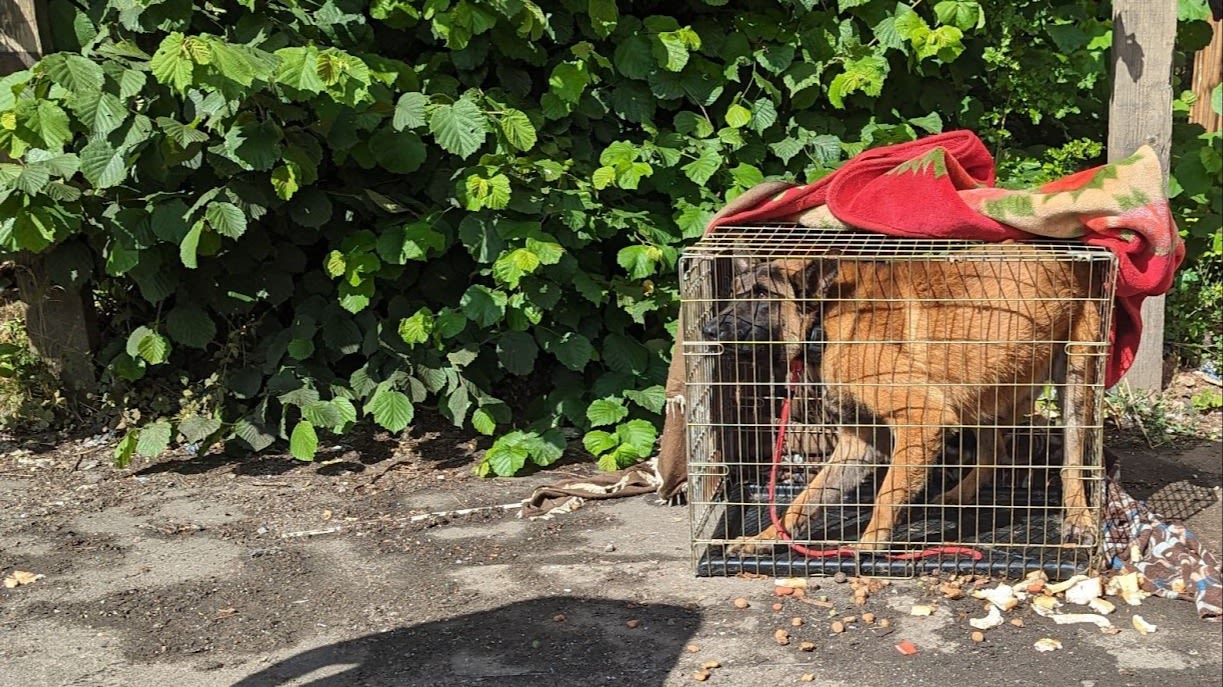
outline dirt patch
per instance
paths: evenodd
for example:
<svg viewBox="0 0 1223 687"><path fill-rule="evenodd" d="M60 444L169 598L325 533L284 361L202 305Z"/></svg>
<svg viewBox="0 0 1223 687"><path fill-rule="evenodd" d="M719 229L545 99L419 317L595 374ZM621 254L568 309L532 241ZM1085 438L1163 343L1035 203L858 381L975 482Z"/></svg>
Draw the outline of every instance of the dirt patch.
<svg viewBox="0 0 1223 687"><path fill-rule="evenodd" d="M120 472L102 460L107 449L79 443L11 450L0 461L0 495L21 507L0 517L1 571L32 570L44 575L34 595L25 590L0 590L0 624L12 630L20 622L55 620L117 638L124 660L140 663L224 655L238 661L321 636L349 636L417 621L453 617L493 601L462 587L495 576L496 564L515 559L524 548L536 553L566 547L570 533L606 518L592 510L529 528L502 507L458 515L446 511L518 502L530 491L531 480L482 480L471 475L477 444L473 438L427 419L402 442L381 434L360 435L332 448L316 463L306 464L278 455L243 462L224 455L178 455ZM591 560L564 550L557 560Z"/></svg>

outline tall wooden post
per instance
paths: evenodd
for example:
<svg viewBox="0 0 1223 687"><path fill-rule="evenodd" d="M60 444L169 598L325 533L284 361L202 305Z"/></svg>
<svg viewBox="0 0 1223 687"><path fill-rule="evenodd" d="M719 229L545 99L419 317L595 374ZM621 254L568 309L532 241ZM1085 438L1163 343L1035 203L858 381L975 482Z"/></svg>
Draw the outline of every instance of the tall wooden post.
<svg viewBox="0 0 1223 687"><path fill-rule="evenodd" d="M41 56L45 40L40 32L34 0L4 0L0 5L0 75L7 74L29 67Z"/></svg>
<svg viewBox="0 0 1223 687"><path fill-rule="evenodd" d="M1210 97L1213 90L1223 79L1223 18L1212 18L1212 39L1210 43L1195 54L1192 72L1192 89L1197 99L1191 107L1189 115L1189 122L1200 124L1208 131L1218 131L1223 123L1223 115L1213 112Z"/></svg>
<svg viewBox="0 0 1223 687"><path fill-rule="evenodd" d="M96 385L92 353L96 338L94 311L90 293L72 286L53 283L43 265L42 256L22 252L15 263L15 274L21 299L26 304L26 329L31 345L38 354L52 366L67 392L73 396L92 391ZM0 75L27 68L37 61L49 46L45 34L46 26L42 0L0 0Z"/></svg>
<svg viewBox="0 0 1223 687"><path fill-rule="evenodd" d="M1170 1L1133 0L1113 0L1112 93L1110 103L1107 153L1110 162L1125 158L1143 143L1151 144L1161 160L1166 188L1172 125L1172 95L1171 76L1177 17L1177 4ZM1163 372L1164 296L1146 298L1142 308L1143 332L1136 360L1124 379L1133 389L1158 392L1162 388Z"/></svg>

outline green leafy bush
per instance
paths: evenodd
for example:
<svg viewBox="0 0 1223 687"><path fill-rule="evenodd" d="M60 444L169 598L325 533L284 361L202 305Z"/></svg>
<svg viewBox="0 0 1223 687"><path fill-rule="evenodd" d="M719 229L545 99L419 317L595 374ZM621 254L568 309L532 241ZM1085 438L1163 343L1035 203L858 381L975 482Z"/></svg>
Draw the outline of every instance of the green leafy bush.
<svg viewBox="0 0 1223 687"><path fill-rule="evenodd" d="M120 404L143 406L139 422L115 451L118 462L158 454L176 441L207 446L224 440L258 452L283 439L298 459L311 460L323 436L368 419L393 432L405 429L422 403L496 440L477 470L506 475L558 460L566 444L562 427L575 427L605 469L633 463L652 451L675 312L677 256L720 204L767 177L813 181L864 149L954 127L977 128L1020 182L1097 162L1104 129L1109 18L1103 2L1052 8L1041 2L788 0L732 6L723 0L623 3L608 0L266 0L51 0L55 52L27 71L0 78L0 148L16 161L0 164L0 252L41 251L59 281L94 288L104 308L103 380Z"/></svg>

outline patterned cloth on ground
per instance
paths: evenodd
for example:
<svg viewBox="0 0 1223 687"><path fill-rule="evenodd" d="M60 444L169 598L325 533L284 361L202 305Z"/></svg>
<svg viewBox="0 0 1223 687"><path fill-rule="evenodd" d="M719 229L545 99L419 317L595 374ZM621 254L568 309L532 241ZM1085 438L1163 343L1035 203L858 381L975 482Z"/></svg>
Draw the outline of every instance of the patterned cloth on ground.
<svg viewBox="0 0 1223 687"><path fill-rule="evenodd" d="M1143 502L1134 499L1121 487L1117 470L1120 466L1115 464L1107 483L1107 502L1104 527L1105 555L1116 573L1140 572L1143 590L1166 598L1193 600L1202 619L1214 621L1223 620L1223 587L1217 555L1203 547L1197 537L1180 522L1164 519Z"/></svg>

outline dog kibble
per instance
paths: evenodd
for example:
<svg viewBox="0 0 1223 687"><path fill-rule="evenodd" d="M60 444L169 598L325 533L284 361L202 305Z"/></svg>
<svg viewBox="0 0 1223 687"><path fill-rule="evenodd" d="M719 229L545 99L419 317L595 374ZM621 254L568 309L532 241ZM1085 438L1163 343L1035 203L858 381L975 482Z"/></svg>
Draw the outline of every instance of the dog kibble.
<svg viewBox="0 0 1223 687"><path fill-rule="evenodd" d="M875 614L867 612L862 615L862 621L867 624L872 624L875 620Z"/></svg>
<svg viewBox="0 0 1223 687"><path fill-rule="evenodd" d="M552 617L554 622L558 622L558 623L566 621L566 616L563 614L558 614Z"/></svg>
<svg viewBox="0 0 1223 687"><path fill-rule="evenodd" d="M810 673L805 673L800 677L800 681L805 682L814 682L815 678L814 674Z"/></svg>
<svg viewBox="0 0 1223 687"><path fill-rule="evenodd" d="M801 617L793 617L790 622L792 627L800 627L805 623Z"/></svg>
<svg viewBox="0 0 1223 687"><path fill-rule="evenodd" d="M952 600L960 599L964 597L964 593L962 589L958 584L945 583L940 586L940 591L945 598Z"/></svg>
<svg viewBox="0 0 1223 687"><path fill-rule="evenodd" d="M1009 622L1014 626L1020 628L1024 627L1024 622L1022 618L1014 618Z"/></svg>
<svg viewBox="0 0 1223 687"><path fill-rule="evenodd" d="M878 620L878 626L881 628L886 628L890 627L891 623L890 619L886 618Z"/></svg>
<svg viewBox="0 0 1223 687"><path fill-rule="evenodd" d="M634 629L638 627L641 621L637 619L630 619L626 621L626 626L631 629Z"/></svg>
<svg viewBox="0 0 1223 687"><path fill-rule="evenodd" d="M831 631L835 634L839 634L845 632L845 624L840 621L834 621L831 625Z"/></svg>
<svg viewBox="0 0 1223 687"><path fill-rule="evenodd" d="M733 603L734 607L740 609L744 609L749 608L750 604L746 598L741 597L734 599Z"/></svg>
<svg viewBox="0 0 1223 687"><path fill-rule="evenodd" d="M833 577L833 581L838 584L842 584L848 581L847 575L843 572L836 572Z"/></svg>
<svg viewBox="0 0 1223 687"><path fill-rule="evenodd" d="M779 629L774 632L773 636L776 642L780 645L788 645L790 642L790 636L789 632L783 629Z"/></svg>
<svg viewBox="0 0 1223 687"><path fill-rule="evenodd" d="M710 660L701 664L701 669L706 670L710 670L722 667L721 666L720 662L716 660Z"/></svg>
<svg viewBox="0 0 1223 687"><path fill-rule="evenodd" d="M692 678L696 681L701 682L707 681L711 674L708 670L702 670L693 674Z"/></svg>
<svg viewBox="0 0 1223 687"><path fill-rule="evenodd" d="M700 650L700 646L693 644L688 644L686 650L690 653L698 653Z"/></svg>
<svg viewBox="0 0 1223 687"><path fill-rule="evenodd" d="M816 646L814 642L805 641L799 644L800 650L806 652L811 652L815 650Z"/></svg>
<svg viewBox="0 0 1223 687"><path fill-rule="evenodd" d="M789 596L795 593L796 589L792 587L778 586L774 588L775 596Z"/></svg>
<svg viewBox="0 0 1223 687"><path fill-rule="evenodd" d="M979 631L975 631L971 634L971 638L974 643L979 643L984 641L984 634Z"/></svg>
<svg viewBox="0 0 1223 687"><path fill-rule="evenodd" d="M845 616L841 621L847 625L856 622L857 618L856 616Z"/></svg>
<svg viewBox="0 0 1223 687"><path fill-rule="evenodd" d="M779 612L781 611L783 607L781 603L774 603L771 607L774 612Z"/></svg>

